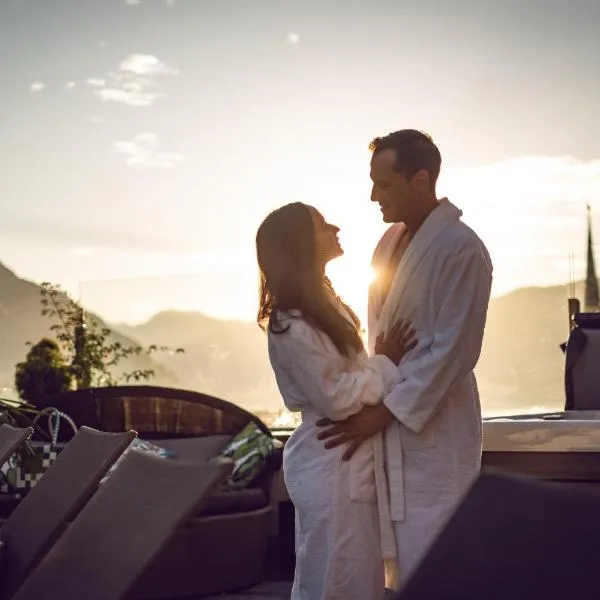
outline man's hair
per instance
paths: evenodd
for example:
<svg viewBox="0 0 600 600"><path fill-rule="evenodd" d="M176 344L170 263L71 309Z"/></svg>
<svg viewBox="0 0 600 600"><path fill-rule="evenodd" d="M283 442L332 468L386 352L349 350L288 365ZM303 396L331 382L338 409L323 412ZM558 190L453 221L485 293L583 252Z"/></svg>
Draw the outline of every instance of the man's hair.
<svg viewBox="0 0 600 600"><path fill-rule="evenodd" d="M426 170L429 175L431 191L435 191L435 185L440 172L441 162L441 155L432 138L426 133L412 129L405 129L388 134L383 137L376 137L369 144L369 150L375 154L381 151L390 149L394 150L396 157L394 169L405 176L409 181L419 170Z"/></svg>

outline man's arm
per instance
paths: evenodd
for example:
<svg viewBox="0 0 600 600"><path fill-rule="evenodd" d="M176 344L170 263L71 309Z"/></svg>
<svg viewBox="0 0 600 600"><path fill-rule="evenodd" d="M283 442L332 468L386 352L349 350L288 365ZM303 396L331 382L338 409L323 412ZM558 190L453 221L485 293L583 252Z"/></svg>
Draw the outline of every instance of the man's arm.
<svg viewBox="0 0 600 600"><path fill-rule="evenodd" d="M338 424L322 420L316 424L326 428L319 435L319 439L326 440L325 448L331 448L348 442L349 446L344 458L349 458L363 440L383 430L395 419L419 434L436 411L454 383L474 368L480 355L492 280L492 269L484 250L478 246L467 246L449 258L440 278L436 292L443 298L434 325L434 342L427 353L402 362L399 368L402 380L384 399L383 404L373 407L365 407L361 412Z"/></svg>
<svg viewBox="0 0 600 600"><path fill-rule="evenodd" d="M466 246L449 259L438 282L436 292L442 299L434 328L434 340L428 352L402 363L399 368L402 378L400 382L384 400L385 405L397 420L419 434L436 412L452 387L463 377L473 370L480 356L492 281L491 266L482 248L478 246Z"/></svg>

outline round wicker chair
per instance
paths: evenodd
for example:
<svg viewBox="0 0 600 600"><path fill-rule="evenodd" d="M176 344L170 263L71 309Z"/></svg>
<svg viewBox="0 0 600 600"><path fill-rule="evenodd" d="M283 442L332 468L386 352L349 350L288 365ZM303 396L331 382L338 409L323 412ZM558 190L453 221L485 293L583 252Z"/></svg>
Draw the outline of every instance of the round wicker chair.
<svg viewBox="0 0 600 600"><path fill-rule="evenodd" d="M197 516L188 521L163 550L146 573L140 579L131 597L148 600L194 597L243 589L260 582L264 573L269 533L276 532L277 506L276 491L282 455L277 453L257 480L246 490L215 494ZM42 405L55 407L69 415L78 427L85 425L104 431L123 431L134 429L142 438L175 450L195 444L203 445L203 452L213 452L224 445L250 422L254 422L266 435L272 435L265 424L256 416L229 402L193 391L151 386L122 386L78 390L46 398ZM67 427L58 441L67 442L71 434Z"/></svg>

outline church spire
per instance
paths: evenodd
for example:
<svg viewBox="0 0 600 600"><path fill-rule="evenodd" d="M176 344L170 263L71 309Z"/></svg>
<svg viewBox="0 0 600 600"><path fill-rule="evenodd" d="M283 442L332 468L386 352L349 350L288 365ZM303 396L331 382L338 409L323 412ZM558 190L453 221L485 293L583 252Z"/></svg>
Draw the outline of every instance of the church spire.
<svg viewBox="0 0 600 600"><path fill-rule="evenodd" d="M600 296L598 284L598 279L596 273L593 246L591 216L591 209L589 204L587 205L588 217L588 231L587 254L587 269L585 285L585 312L600 312Z"/></svg>

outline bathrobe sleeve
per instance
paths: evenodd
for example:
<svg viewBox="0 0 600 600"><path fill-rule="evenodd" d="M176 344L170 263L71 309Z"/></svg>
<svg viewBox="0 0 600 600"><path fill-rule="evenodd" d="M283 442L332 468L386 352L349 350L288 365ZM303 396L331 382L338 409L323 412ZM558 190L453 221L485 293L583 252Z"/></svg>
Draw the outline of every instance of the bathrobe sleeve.
<svg viewBox="0 0 600 600"><path fill-rule="evenodd" d="M473 370L480 356L492 281L492 266L486 251L478 244L465 244L447 259L441 271L434 294L437 299L433 342L426 353L417 353L414 358L410 356L400 363L399 369L402 379L392 392L384 399L384 403L397 419L404 425L419 434L434 415L454 384Z"/></svg>
<svg viewBox="0 0 600 600"><path fill-rule="evenodd" d="M360 411L364 405L380 403L387 392L395 387L400 378L398 367L384 355L351 359L342 356L332 342L329 337L300 318L289 320L289 328L286 332L277 334L269 333L269 352L274 370L283 370L318 412L331 420L343 420Z"/></svg>

